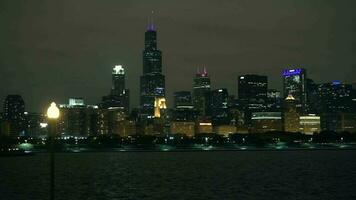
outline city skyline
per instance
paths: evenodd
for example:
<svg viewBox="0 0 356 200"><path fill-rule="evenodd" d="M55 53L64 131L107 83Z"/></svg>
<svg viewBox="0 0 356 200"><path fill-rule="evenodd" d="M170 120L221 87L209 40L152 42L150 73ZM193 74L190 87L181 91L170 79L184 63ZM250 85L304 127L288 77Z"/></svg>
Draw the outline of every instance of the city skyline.
<svg viewBox="0 0 356 200"><path fill-rule="evenodd" d="M279 10L274 3L267 5L259 17L253 15L261 7L250 8L257 5L240 1L233 3L224 1L225 14L222 10L213 7L214 3L209 3L205 11L188 18L187 14L194 14L199 4L195 2L190 7L179 4L180 13L172 12L173 8L160 9L160 1L156 1L152 6L159 39L157 44L163 53L163 72L166 77L166 87L169 108L173 106L172 98L174 92L184 90L192 91L196 68L205 66L209 74L212 89L227 88L230 94L236 95L237 76L247 74L268 75L270 88L281 90L283 85L281 75L283 69L299 67L308 69L308 77L314 79L318 84L338 80L348 83L354 82L355 62L352 58L355 41L352 35L355 31L352 21L355 17L350 10L352 6L329 3L323 4L306 2L291 1L296 10L290 14L284 12L282 8L289 8L287 4L278 4ZM84 12L72 22L68 21L75 13L78 3L48 3L41 5L4 1L0 14L6 23L0 47L1 84L0 99L4 100L7 94L22 94L28 111L42 112L51 100L61 103L66 102L69 97L83 97L88 104L97 104L110 86L110 73L113 66L123 65L127 73L127 85L131 92L132 107L138 107L139 87L139 78L142 73L142 47L144 43L144 32L151 10L139 6L131 6L127 3L106 3L91 16L95 3L91 2L80 7ZM17 14L10 11L18 6L22 6L17 17L13 18ZM270 21L270 26L251 22ZM295 27L285 22L289 20L295 23ZM52 19L59 20L59 23L49 23ZM328 14L328 10L334 11L337 15ZM46 12L41 12L41 6L46 7ZM122 12L113 9L122 6ZM237 18L239 15L248 17L243 19ZM117 19L120 23L111 26ZM334 23L319 23L329 20ZM66 10L66 16L59 15ZM318 15L312 15L312 11L316 11ZM221 19L231 19L230 23ZM58 31L66 36L61 37ZM32 23L30 28L26 22ZM33 15L37 10L39 15ZM328 34L322 34L326 29ZM338 13L341 9L344 13ZM335 70L329 68L335 66ZM98 20L95 16L100 16Z"/></svg>

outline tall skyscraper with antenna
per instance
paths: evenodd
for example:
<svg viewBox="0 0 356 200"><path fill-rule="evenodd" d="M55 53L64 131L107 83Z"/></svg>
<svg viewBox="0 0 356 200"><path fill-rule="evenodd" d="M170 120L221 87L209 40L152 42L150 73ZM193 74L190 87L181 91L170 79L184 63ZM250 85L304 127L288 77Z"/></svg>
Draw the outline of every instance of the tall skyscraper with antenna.
<svg viewBox="0 0 356 200"><path fill-rule="evenodd" d="M145 40L143 54L143 74L140 78L140 100L141 114L143 118L148 119L154 119L154 106L156 98L165 98L165 77L162 73L162 55L161 51L157 47L157 33L155 23L154 25L152 16L147 26L145 34Z"/></svg>

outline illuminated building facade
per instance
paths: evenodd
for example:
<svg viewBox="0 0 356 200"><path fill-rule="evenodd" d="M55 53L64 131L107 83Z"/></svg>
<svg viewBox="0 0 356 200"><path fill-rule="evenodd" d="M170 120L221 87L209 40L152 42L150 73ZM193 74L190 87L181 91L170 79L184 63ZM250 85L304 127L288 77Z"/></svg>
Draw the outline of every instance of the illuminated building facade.
<svg viewBox="0 0 356 200"><path fill-rule="evenodd" d="M195 122L176 121L175 121L171 123L171 131L170 129L171 134L181 134L189 137L193 137L195 134Z"/></svg>
<svg viewBox="0 0 356 200"><path fill-rule="evenodd" d="M312 115L307 115L305 116L300 116L300 132L308 135L312 135L315 133L319 133L321 129L321 125L320 116Z"/></svg>
<svg viewBox="0 0 356 200"><path fill-rule="evenodd" d="M162 55L161 51L157 47L157 34L155 25L151 21L147 27L145 34L145 46L143 52L143 74L140 78L140 96L141 116L142 120L146 122L151 123L153 120L155 112L154 110L155 102L156 98L165 98L165 77L162 73Z"/></svg>
<svg viewBox="0 0 356 200"><path fill-rule="evenodd" d="M25 103L23 99L20 95L8 95L5 100L4 102L3 113L3 131L5 135L17 136L21 136L25 135L26 126L25 115Z"/></svg>
<svg viewBox="0 0 356 200"><path fill-rule="evenodd" d="M333 81L335 82L321 84L317 87L318 99L317 109L319 113L329 113L346 112L344 113L352 112L353 108L352 93L352 86L348 84L343 83L340 81Z"/></svg>
<svg viewBox="0 0 356 200"><path fill-rule="evenodd" d="M58 124L59 130L62 135L73 136L86 136L93 135L97 133L98 119L98 106L94 105L85 105L83 98L69 98L69 104L60 104L59 107L60 111L60 115L58 120L59 122Z"/></svg>
<svg viewBox="0 0 356 200"><path fill-rule="evenodd" d="M105 109L101 108L100 108L98 112L98 134L103 135L107 135L105 134L112 135L120 135L120 127L119 129L120 124L124 123L126 118L126 115L124 109L119 107L110 107Z"/></svg>
<svg viewBox="0 0 356 200"><path fill-rule="evenodd" d="M205 117L211 114L208 112L209 104L209 94L211 86L210 78L209 77L206 69L205 66L201 72L199 68L198 70L193 81L193 103L195 108L198 112L200 117Z"/></svg>
<svg viewBox="0 0 356 200"><path fill-rule="evenodd" d="M166 102L165 98L156 97L155 99L154 106L154 117L157 118L161 118L163 113L167 109Z"/></svg>
<svg viewBox="0 0 356 200"><path fill-rule="evenodd" d="M287 95L292 95L295 100L295 105L297 109L297 110L300 114L308 112L307 111L307 77L306 70L302 68L297 68L299 69L288 69L284 70L282 75L283 77L283 94L285 99L289 96Z"/></svg>
<svg viewBox="0 0 356 200"><path fill-rule="evenodd" d="M298 110L297 112L296 102L295 98L291 95L288 95L286 99L285 98L284 107L283 117L284 131L287 132L291 132L293 133L298 132L300 131L299 126L300 126L299 117L300 116Z"/></svg>
<svg viewBox="0 0 356 200"><path fill-rule="evenodd" d="M196 124L196 134L206 134L213 133L213 128L211 120L204 119L202 120L198 120Z"/></svg>
<svg viewBox="0 0 356 200"><path fill-rule="evenodd" d="M226 137L237 132L236 126L232 125L216 125L218 126L214 126L213 129L216 134L225 136Z"/></svg>
<svg viewBox="0 0 356 200"><path fill-rule="evenodd" d="M117 128L114 132L114 134L117 134L123 137L131 136L136 134L136 125L134 121L132 120L124 119L126 120L117 121L116 125L117 127Z"/></svg>
<svg viewBox="0 0 356 200"><path fill-rule="evenodd" d="M281 112L254 112L253 114L252 112L251 123L252 121L251 133L261 133L273 131L282 131L283 129L282 116Z"/></svg>

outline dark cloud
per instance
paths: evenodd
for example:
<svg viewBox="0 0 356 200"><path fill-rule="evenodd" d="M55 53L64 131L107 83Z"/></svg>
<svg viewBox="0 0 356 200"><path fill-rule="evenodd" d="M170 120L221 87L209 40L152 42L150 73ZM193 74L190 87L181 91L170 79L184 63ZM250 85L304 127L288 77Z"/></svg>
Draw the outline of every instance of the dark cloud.
<svg viewBox="0 0 356 200"><path fill-rule="evenodd" d="M166 83L169 98L176 90L190 90L192 86L192 78L198 66L207 66L214 88L227 87L232 94L236 94L236 79L239 74L254 73L269 75L271 88L281 88L280 70L289 66L307 67L309 76L319 82L324 82L338 79L348 82L355 80L356 26L355 1L307 0L274 0L268 1L226 0L175 1L159 0L142 1L134 0L121 1L113 0L63 0L59 1L33 0L1 0L0 5L0 101L9 93L17 93L23 95L29 111L43 111L46 104L52 99L64 103L68 97L77 96L84 97L87 102L93 104L99 102L101 97L109 92L111 67L116 64L123 64L127 69L127 82L134 105L138 105L139 79L142 69L142 54L144 31L150 11L155 10L155 20L158 26L159 47L163 52L164 71L166 75Z"/></svg>

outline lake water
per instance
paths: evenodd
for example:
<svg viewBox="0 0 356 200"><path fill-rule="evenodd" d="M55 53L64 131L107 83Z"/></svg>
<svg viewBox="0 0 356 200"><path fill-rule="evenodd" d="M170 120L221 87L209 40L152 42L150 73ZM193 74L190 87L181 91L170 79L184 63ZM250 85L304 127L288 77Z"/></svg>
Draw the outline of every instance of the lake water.
<svg viewBox="0 0 356 200"><path fill-rule="evenodd" d="M164 199L286 199L290 200L295 199L305 200L310 199L356 199L356 150L314 150L312 151L230 151L208 152L136 152L64 153L56 154L56 199L69 200ZM17 157L0 157L0 200L26 200L49 199L49 154L37 154L33 156Z"/></svg>

